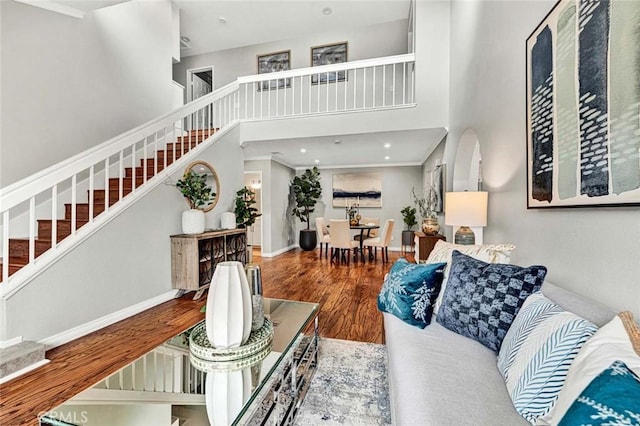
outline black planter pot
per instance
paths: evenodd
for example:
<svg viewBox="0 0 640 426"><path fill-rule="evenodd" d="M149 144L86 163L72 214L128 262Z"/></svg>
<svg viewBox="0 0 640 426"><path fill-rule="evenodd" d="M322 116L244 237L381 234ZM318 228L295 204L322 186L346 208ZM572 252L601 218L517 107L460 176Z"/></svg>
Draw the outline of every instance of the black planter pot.
<svg viewBox="0 0 640 426"><path fill-rule="evenodd" d="M306 251L315 250L317 243L317 236L315 230L308 230L300 230L299 237L299 244L302 249Z"/></svg>
<svg viewBox="0 0 640 426"><path fill-rule="evenodd" d="M409 246L413 247L414 243L414 231L412 230L403 230L402 233L402 245L405 246Z"/></svg>

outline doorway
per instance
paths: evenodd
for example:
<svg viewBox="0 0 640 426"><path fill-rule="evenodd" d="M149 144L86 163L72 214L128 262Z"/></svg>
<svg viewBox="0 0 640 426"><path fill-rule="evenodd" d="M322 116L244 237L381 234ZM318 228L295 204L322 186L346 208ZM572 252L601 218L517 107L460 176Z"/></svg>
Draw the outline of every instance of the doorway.
<svg viewBox="0 0 640 426"><path fill-rule="evenodd" d="M254 207L258 210L257 213L262 215L263 211L262 206L262 171L246 171L244 174L244 185L255 193L255 202ZM256 221L249 233L249 241L253 246L254 249L259 249L262 254L263 229L262 222L262 216L259 217L255 219Z"/></svg>
<svg viewBox="0 0 640 426"><path fill-rule="evenodd" d="M189 69L186 72L186 93L187 97L186 99L187 103L197 99L211 92L215 89L214 84L214 67L212 66Z"/></svg>

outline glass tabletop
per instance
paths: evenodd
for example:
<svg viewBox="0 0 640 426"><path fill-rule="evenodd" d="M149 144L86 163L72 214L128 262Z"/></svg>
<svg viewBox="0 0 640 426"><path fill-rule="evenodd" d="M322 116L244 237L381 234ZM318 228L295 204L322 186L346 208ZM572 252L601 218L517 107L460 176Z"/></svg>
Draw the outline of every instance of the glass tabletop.
<svg viewBox="0 0 640 426"><path fill-rule="evenodd" d="M193 362L193 355L189 349L189 335L201 322L193 326L142 356L137 360L41 417L41 425L102 425L169 426L186 424L193 425L219 425L246 424L256 411L261 409L262 399L275 377L279 374L308 329L317 318L319 305L315 303L301 302L264 298L264 316L273 323L273 335L271 347L251 365L226 369L209 360L211 368L207 368L207 361Z"/></svg>

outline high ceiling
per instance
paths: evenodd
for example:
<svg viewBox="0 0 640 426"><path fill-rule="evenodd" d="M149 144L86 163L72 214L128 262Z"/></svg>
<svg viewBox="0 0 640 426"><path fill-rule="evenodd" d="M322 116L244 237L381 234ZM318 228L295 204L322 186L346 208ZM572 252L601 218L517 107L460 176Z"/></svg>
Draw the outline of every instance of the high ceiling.
<svg viewBox="0 0 640 426"><path fill-rule="evenodd" d="M347 28L359 27L400 20L408 19L410 0L329 0L325 1L299 0L173 0L174 5L181 9L181 36L188 38L190 47L181 51L182 56L189 56L214 51L301 37L311 34Z"/></svg>

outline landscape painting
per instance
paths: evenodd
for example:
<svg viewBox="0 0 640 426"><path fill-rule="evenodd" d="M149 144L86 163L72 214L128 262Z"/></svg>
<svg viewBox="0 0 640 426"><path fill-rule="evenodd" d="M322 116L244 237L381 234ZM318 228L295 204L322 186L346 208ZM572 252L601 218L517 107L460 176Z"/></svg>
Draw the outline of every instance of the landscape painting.
<svg viewBox="0 0 640 426"><path fill-rule="evenodd" d="M640 66L640 1L606 0L560 0L527 41L527 208L611 206L640 205Z"/></svg>
<svg viewBox="0 0 640 426"><path fill-rule="evenodd" d="M345 173L343 174L333 174L333 207L345 207L357 204L362 207L382 208L381 198L382 188L382 177L380 173Z"/></svg>

